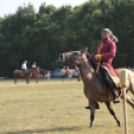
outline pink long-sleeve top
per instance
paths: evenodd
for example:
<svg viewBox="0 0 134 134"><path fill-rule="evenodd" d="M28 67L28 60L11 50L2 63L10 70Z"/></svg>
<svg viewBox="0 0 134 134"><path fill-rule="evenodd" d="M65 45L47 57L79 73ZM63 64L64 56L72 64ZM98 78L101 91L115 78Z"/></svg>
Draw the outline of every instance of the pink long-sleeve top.
<svg viewBox="0 0 134 134"><path fill-rule="evenodd" d="M112 63L114 56L115 58L116 52L116 47L115 43L111 40L108 40L108 41L104 43L103 47L102 47L100 52L101 56L101 64L106 67L111 71L112 71L112 72L115 76L119 77L119 73L113 69ZM97 47L95 51L91 56L94 57L97 53L102 43L102 41Z"/></svg>

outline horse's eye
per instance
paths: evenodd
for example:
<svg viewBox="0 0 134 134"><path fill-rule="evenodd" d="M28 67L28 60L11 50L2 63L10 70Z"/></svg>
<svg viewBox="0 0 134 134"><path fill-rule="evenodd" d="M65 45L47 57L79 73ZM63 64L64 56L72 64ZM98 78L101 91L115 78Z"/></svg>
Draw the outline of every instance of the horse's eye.
<svg viewBox="0 0 134 134"><path fill-rule="evenodd" d="M76 57L77 53L77 52L75 52L74 54Z"/></svg>

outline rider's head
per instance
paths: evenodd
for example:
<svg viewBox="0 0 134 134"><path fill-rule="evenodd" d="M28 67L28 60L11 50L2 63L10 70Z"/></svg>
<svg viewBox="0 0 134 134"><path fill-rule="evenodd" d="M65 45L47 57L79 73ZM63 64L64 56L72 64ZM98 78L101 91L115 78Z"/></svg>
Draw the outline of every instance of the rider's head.
<svg viewBox="0 0 134 134"><path fill-rule="evenodd" d="M27 61L27 60L25 60L24 62L26 65Z"/></svg>
<svg viewBox="0 0 134 134"><path fill-rule="evenodd" d="M105 41L110 39L114 41L115 43L119 41L118 40L117 37L115 37L112 31L108 28L104 28L103 30L102 28L101 34L102 40Z"/></svg>

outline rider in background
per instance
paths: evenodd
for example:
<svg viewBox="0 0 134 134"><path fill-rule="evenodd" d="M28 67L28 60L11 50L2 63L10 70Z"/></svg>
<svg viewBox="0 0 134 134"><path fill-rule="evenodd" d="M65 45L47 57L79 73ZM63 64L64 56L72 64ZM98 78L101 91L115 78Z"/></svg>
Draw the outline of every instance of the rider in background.
<svg viewBox="0 0 134 134"><path fill-rule="evenodd" d="M36 67L36 62L33 62L32 68L36 68L37 66Z"/></svg>
<svg viewBox="0 0 134 134"><path fill-rule="evenodd" d="M21 68L21 69L25 71L25 77L27 77L27 67L26 63L27 65L27 60L26 60L22 63Z"/></svg>

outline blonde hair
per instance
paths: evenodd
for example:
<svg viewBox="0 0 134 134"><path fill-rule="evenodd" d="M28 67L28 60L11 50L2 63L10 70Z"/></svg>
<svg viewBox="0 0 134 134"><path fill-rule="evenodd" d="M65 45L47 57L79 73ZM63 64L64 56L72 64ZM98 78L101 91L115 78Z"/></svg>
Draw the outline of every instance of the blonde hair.
<svg viewBox="0 0 134 134"><path fill-rule="evenodd" d="M113 34L111 34L110 37L110 39L116 43L118 42L118 38Z"/></svg>

